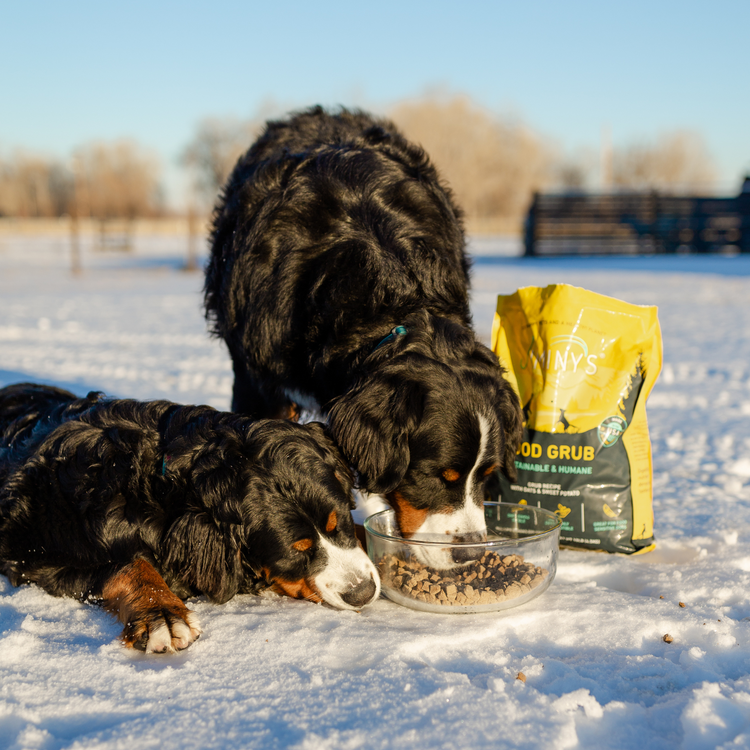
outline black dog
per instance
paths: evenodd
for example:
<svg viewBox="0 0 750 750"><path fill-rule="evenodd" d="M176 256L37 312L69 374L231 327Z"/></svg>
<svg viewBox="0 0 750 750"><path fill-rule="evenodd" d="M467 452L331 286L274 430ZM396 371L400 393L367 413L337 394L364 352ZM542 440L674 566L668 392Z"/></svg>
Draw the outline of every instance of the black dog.
<svg viewBox="0 0 750 750"><path fill-rule="evenodd" d="M107 400L94 392L84 399L57 388L20 383L0 390L0 569L14 585L35 583L53 595L98 602L121 619L125 643L141 650L163 652L187 648L201 633L196 617L180 600L200 593L221 604L238 593L255 593L270 586L280 593L355 610L380 595L377 571L356 542L350 513L352 476L321 424L298 425L281 421L256 421L203 406L183 406L164 401Z"/></svg>
<svg viewBox="0 0 750 750"><path fill-rule="evenodd" d="M385 496L394 508L403 535L446 534L461 542L483 539L485 482L499 467L512 474L522 424L519 404L493 352L478 342L471 328L468 294L468 265L460 213L424 151L406 140L391 123L357 112L328 113L319 107L267 125L265 132L237 163L214 212L211 255L205 283L205 303L215 333L226 341L234 366L233 410L257 416L293 416L299 405L327 412L332 435L358 474L360 488ZM427 562L440 568L454 564L450 556L441 554Z"/></svg>

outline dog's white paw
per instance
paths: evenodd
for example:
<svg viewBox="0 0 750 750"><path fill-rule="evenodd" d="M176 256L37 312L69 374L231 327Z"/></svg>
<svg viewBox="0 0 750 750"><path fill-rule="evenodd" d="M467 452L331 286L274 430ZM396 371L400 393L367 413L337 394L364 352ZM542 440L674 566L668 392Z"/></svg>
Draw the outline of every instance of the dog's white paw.
<svg viewBox="0 0 750 750"><path fill-rule="evenodd" d="M141 618L139 623L128 623L123 634L125 641L137 649L149 653L162 654L173 653L184 650L199 638L202 632L198 619L194 612L184 609L184 612L163 610L147 613Z"/></svg>

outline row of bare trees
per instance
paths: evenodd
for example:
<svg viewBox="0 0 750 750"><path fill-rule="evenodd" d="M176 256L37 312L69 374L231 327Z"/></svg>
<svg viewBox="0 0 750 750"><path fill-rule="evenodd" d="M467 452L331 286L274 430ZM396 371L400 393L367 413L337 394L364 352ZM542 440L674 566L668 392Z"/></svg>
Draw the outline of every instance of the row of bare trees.
<svg viewBox="0 0 750 750"><path fill-rule="evenodd" d="M159 182L160 170L158 159L153 154L132 141L122 140L109 143L97 142L78 149L67 163L19 152L6 159L0 159L0 215L27 217L53 217L67 214L105 219L155 216L164 212L164 201Z"/></svg>
<svg viewBox="0 0 750 750"><path fill-rule="evenodd" d="M420 99L401 102L385 113L411 139L422 145L432 158L464 209L470 227L494 219L504 220L506 226L520 225L534 191L546 189L597 189L604 183L607 189L660 190L664 192L710 191L717 175L703 139L696 133L680 131L660 135L655 141L631 144L611 151L605 166L587 150L572 156L561 154L551 139L536 133L516 118L499 116L483 108L465 96L428 96ZM200 124L193 140L183 154L183 163L192 169L199 194L209 206L238 158L259 133L265 118L257 117L246 121L207 119Z"/></svg>
<svg viewBox="0 0 750 750"><path fill-rule="evenodd" d="M399 103L386 112L409 138L421 144L431 156L466 212L468 222L498 218L519 223L534 191L542 189L591 189L602 185L602 170L606 168L606 184L615 188L656 189L667 192L705 190L715 179L715 168L702 137L687 131L661 135L654 142L633 144L610 150L605 167L588 151L572 157L561 154L550 139L536 133L517 119L495 115L464 96L429 96ZM92 143L76 151L67 164L19 152L0 162L0 215L31 216L89 216L104 219L160 215L166 207L159 185L160 164L152 153L130 140L107 143ZM180 162L189 171L192 187L190 213L208 211L234 163L259 132L270 111L266 110L250 120L206 119L198 124L193 138L182 153Z"/></svg>

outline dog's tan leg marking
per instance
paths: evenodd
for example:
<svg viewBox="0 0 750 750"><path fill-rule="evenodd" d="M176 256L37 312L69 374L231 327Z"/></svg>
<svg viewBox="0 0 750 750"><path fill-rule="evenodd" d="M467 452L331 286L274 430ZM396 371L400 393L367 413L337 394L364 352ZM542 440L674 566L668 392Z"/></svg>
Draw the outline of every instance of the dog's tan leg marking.
<svg viewBox="0 0 750 750"><path fill-rule="evenodd" d="M202 632L197 618L169 588L164 580L149 562L142 560L137 560L118 571L103 586L103 606L124 624L122 638L126 645L150 653L170 653L185 649L199 637Z"/></svg>

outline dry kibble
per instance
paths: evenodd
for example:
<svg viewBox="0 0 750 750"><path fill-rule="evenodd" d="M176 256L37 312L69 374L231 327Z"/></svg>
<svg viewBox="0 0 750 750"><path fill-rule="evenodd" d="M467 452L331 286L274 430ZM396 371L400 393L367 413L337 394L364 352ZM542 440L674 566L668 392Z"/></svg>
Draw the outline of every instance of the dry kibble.
<svg viewBox="0 0 750 750"><path fill-rule="evenodd" d="M519 672L516 677L516 679L521 681L525 683L526 681L526 677L524 673L523 672Z"/></svg>
<svg viewBox="0 0 750 750"><path fill-rule="evenodd" d="M685 603L681 602L679 602L679 607L684 608L686 607Z"/></svg>
<svg viewBox="0 0 750 750"><path fill-rule="evenodd" d="M520 596L523 592L519 583L515 582L509 585L506 590L506 594L510 597Z"/></svg>
<svg viewBox="0 0 750 750"><path fill-rule="evenodd" d="M548 577L548 571L525 562L521 556L513 555L500 556L493 552L486 552L480 559L460 568L451 570L435 570L413 560L406 562L388 554L378 562L383 582L404 595L435 606L484 606L522 596L541 584Z"/></svg>
<svg viewBox="0 0 750 750"><path fill-rule="evenodd" d="M673 637L669 634L665 634L663 637L663 641L667 643L672 643L673 641Z"/></svg>

